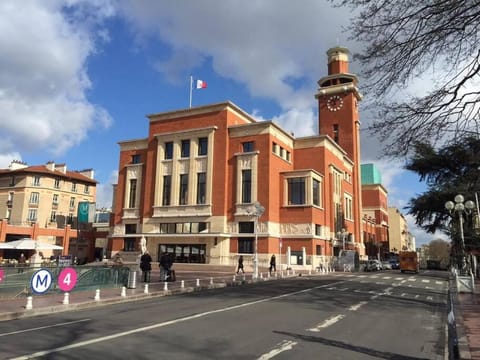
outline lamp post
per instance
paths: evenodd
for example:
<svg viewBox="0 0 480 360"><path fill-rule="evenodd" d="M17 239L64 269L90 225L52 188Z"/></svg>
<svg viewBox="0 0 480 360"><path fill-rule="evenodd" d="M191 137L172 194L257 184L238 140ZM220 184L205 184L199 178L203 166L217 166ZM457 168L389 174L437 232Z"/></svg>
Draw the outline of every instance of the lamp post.
<svg viewBox="0 0 480 360"><path fill-rule="evenodd" d="M345 249L345 244L347 235L348 237L348 233L343 227L342 230L337 233L337 237L342 239L342 247L344 251Z"/></svg>
<svg viewBox="0 0 480 360"><path fill-rule="evenodd" d="M462 264L460 269L468 271L470 270L468 265L466 261L465 246L464 234L463 223L463 215L471 213L471 211L476 205L470 200L464 202L464 196L460 195L456 195L454 199L455 203L451 201L447 201L445 204L445 208L452 214L458 214L461 244L460 252Z"/></svg>
<svg viewBox="0 0 480 360"><path fill-rule="evenodd" d="M258 278L258 221L260 216L264 213L265 209L258 201L254 203L254 207L252 215L256 216L255 217L254 230L255 234L254 249L254 269L253 278L256 279Z"/></svg>

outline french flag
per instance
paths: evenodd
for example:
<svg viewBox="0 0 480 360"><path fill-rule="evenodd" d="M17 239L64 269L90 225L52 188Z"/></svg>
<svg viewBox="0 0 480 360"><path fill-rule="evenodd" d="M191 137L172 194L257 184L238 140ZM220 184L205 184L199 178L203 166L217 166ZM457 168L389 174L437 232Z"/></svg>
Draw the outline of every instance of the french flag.
<svg viewBox="0 0 480 360"><path fill-rule="evenodd" d="M201 80L196 80L196 89L202 89L207 88L207 83L205 81Z"/></svg>

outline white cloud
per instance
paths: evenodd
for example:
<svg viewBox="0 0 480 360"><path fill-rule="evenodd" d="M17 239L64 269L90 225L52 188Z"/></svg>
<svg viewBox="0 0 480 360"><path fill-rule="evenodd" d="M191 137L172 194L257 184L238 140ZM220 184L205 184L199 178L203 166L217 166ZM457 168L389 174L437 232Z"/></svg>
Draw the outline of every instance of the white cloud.
<svg viewBox="0 0 480 360"><path fill-rule="evenodd" d="M93 0L87 1L59 0L43 1L27 0L19 2L14 0L5 0L0 3L0 91L0 153L46 151L56 155L64 153L67 149L80 143L93 128L110 126L111 118L105 110L89 102L86 95L91 85L86 70L86 63L89 56L95 52L95 25L106 17L113 15L113 8L108 0Z"/></svg>

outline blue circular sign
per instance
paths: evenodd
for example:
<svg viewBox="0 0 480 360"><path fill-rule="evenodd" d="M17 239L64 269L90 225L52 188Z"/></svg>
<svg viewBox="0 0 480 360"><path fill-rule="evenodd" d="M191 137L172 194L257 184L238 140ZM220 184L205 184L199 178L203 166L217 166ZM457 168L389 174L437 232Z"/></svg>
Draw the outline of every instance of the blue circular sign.
<svg viewBox="0 0 480 360"><path fill-rule="evenodd" d="M38 294L42 294L48 291L52 283L52 275L50 271L46 269L40 269L34 273L31 279L31 288L34 293Z"/></svg>

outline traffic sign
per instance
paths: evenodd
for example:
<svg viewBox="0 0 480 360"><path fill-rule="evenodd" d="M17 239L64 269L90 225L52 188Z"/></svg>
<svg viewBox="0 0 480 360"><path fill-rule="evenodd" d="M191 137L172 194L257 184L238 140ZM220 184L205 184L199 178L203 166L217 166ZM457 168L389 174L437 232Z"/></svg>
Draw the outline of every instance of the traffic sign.
<svg viewBox="0 0 480 360"><path fill-rule="evenodd" d="M50 271L45 269L40 269L34 273L31 279L31 288L34 293L38 294L42 294L48 291L52 283L52 275Z"/></svg>
<svg viewBox="0 0 480 360"><path fill-rule="evenodd" d="M75 286L77 281L77 273L75 269L68 267L70 268L66 268L61 271L58 277L58 285L59 287L62 291L67 292L71 291Z"/></svg>

